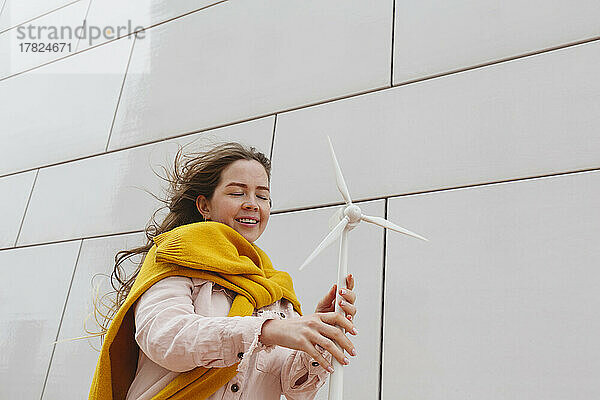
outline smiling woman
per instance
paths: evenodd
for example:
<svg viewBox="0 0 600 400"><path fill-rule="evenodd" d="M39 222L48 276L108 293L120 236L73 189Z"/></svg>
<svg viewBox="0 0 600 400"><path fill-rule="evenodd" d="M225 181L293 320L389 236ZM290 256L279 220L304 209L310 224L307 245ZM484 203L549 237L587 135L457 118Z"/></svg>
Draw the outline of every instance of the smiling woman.
<svg viewBox="0 0 600 400"><path fill-rule="evenodd" d="M220 399L279 399L281 395L296 399L312 399L331 371L331 358L335 357L343 364L349 363L343 351L356 355L352 343L335 325L355 334L352 321L356 313L353 277L347 276L346 289L339 291L345 301L340 303L347 318L334 311L336 284L320 301L313 314L303 316L289 273L276 270L265 252L254 244L267 227L271 208L270 187L271 163L264 154L236 143L225 143L206 152L192 154L184 163L181 149L177 152L173 171L168 173L169 189L165 204L170 210L162 223L152 223L146 230L147 242L145 246L117 253L113 275L117 306L111 308L105 321L111 326L103 332L105 337L90 391L90 399ZM144 254L144 259L131 277L124 276L121 263L136 254Z"/></svg>
<svg viewBox="0 0 600 400"><path fill-rule="evenodd" d="M263 165L255 160L237 160L223 170L220 181L213 194L212 198L208 199L203 195L199 195L196 202L199 211L205 219L223 223L238 231L245 239L252 243L261 235L267 225L270 213L269 178Z"/></svg>

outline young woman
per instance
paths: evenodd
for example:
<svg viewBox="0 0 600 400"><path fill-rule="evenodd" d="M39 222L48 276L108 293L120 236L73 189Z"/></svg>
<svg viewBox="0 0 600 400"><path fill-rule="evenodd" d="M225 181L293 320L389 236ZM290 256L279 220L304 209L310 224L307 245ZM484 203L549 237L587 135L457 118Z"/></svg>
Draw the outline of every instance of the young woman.
<svg viewBox="0 0 600 400"><path fill-rule="evenodd" d="M356 335L352 320L356 312L353 276L347 275L346 288L340 289L345 317L335 312L336 284L319 302L313 314L303 316L289 274L275 270L266 254L254 244L266 228L270 213L270 161L261 153L236 143L226 143L204 153L194 154L181 166L181 148L176 157L167 203L170 211L161 224L152 225L147 229L148 245L117 254L114 276L117 280L117 310L106 334L90 392L90 399L279 399L282 394L289 399L312 399L332 370L332 355L342 364L349 364L344 352L357 355L352 342L336 326ZM120 263L136 254L145 254L144 261L129 280L123 278Z"/></svg>

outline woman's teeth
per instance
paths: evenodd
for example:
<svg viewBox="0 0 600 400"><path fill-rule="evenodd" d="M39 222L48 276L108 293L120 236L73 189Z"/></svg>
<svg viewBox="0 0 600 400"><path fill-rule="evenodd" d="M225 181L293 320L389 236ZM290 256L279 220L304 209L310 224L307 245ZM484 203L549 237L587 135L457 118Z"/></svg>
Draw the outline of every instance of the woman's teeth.
<svg viewBox="0 0 600 400"><path fill-rule="evenodd" d="M257 224L258 222L258 221L250 219L237 219L236 221L246 224Z"/></svg>

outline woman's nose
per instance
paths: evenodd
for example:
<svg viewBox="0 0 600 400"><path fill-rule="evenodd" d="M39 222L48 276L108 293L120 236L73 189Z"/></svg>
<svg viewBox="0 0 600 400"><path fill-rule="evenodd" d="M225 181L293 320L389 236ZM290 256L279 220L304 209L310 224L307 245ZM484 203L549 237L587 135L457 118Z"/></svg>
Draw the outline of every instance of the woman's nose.
<svg viewBox="0 0 600 400"><path fill-rule="evenodd" d="M258 205L253 202L247 202L243 204L243 208L249 210L258 210Z"/></svg>

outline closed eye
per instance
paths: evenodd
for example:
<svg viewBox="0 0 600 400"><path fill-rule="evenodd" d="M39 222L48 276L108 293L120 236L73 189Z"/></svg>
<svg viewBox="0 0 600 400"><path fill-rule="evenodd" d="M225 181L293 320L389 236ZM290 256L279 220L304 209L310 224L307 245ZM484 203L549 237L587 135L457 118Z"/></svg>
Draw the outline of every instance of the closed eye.
<svg viewBox="0 0 600 400"><path fill-rule="evenodd" d="M230 193L230 195L235 196L242 196L245 194L243 193ZM269 200L269 198L265 196L263 196L257 195L257 197L263 200Z"/></svg>

